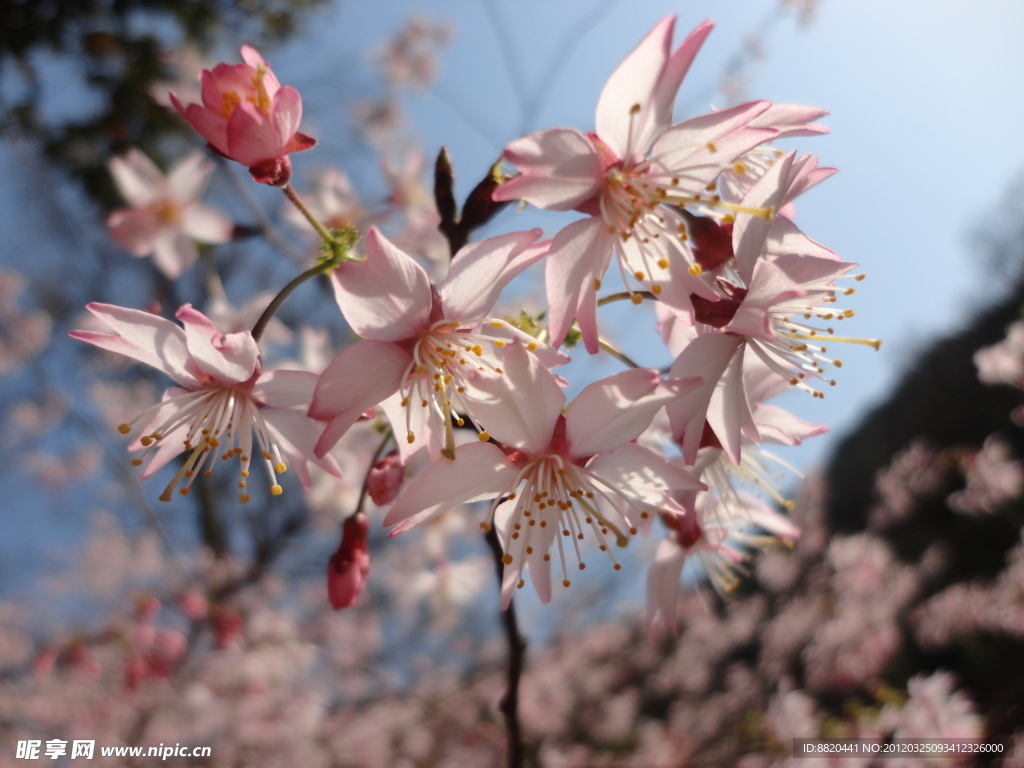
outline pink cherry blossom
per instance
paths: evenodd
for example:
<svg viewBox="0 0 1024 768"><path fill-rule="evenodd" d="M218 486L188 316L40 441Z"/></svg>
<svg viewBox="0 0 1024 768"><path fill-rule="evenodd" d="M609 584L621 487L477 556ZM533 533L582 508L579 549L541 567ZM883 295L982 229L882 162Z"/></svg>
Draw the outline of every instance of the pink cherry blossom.
<svg viewBox="0 0 1024 768"><path fill-rule="evenodd" d="M657 295L670 292L684 306L692 293L714 298L702 281L695 279L700 270L687 243L687 225L679 210L683 206L718 206L721 202L708 192L708 186L742 154L779 134L777 128L755 124L755 119L771 108L769 102L755 102L671 125L674 99L682 80L712 26L709 21L700 25L671 53L674 17L662 20L612 73L598 100L594 132L586 135L572 129L558 128L532 134L509 144L504 155L521 173L494 191L495 200L523 199L539 207L554 210L578 210L591 216L568 225L554 238L547 263L547 285L552 342L560 345L575 318L578 322L589 352L597 352L596 293L614 252L628 290L632 278ZM757 214L770 217L771 209L758 209Z"/></svg>
<svg viewBox="0 0 1024 768"><path fill-rule="evenodd" d="M254 48L242 45L241 54L246 63L237 65L219 64L212 70L203 70L199 76L202 86L202 105L192 104L184 107L174 93L169 94L174 107L208 142L215 151L248 167L257 182L281 186L288 183L291 171L289 153L308 149L316 143L314 139L297 131L302 115L301 97L294 88L281 86L269 66Z"/></svg>
<svg viewBox="0 0 1024 768"><path fill-rule="evenodd" d="M329 561L327 576L327 588L332 607L336 610L341 610L352 606L365 587L370 567L370 555L367 540L369 528L369 521L361 511L346 519L343 525L342 538L338 549Z"/></svg>
<svg viewBox="0 0 1024 768"><path fill-rule="evenodd" d="M175 166L166 176L139 150L131 149L126 155L109 159L108 166L120 193L130 207L113 212L107 220L108 231L115 242L139 257L152 255L155 264L168 278L175 279L195 262L198 254L193 240L215 244L228 242L232 235L233 224L222 212L198 203L214 165L195 152Z"/></svg>
<svg viewBox="0 0 1024 768"><path fill-rule="evenodd" d="M287 470L286 457L306 487L310 487L309 461L340 478L340 471L333 457L317 458L312 451L321 427L304 412L317 382L315 373L281 370L262 372L259 348L249 332L222 334L207 317L187 303L176 314L184 329L159 316L137 310L92 302L86 308L116 333L73 331L71 337L138 360L168 375L179 386L168 388L160 402L119 427L121 434L131 434L134 424L146 420L146 425L128 449L145 451L132 462L138 467L150 460L142 475L144 480L184 451L190 453L159 498L168 502L175 487L184 480L180 492L186 495L197 473L209 474L218 458L240 457L242 502L250 500L246 485L254 452L264 459L275 496L283 491L276 477Z"/></svg>
<svg viewBox="0 0 1024 768"><path fill-rule="evenodd" d="M427 444L435 457L443 447L449 454L454 448L453 428L464 420L457 414L473 413L465 390L470 376L480 371L500 371L501 366L496 352L513 339L520 339L551 368L566 363L569 358L501 320L486 317L503 289L514 277L544 256L549 242L535 243L541 230L511 233L467 245L454 256L446 278L434 289L420 265L390 242L374 227L366 237L366 261L342 263L332 275L335 295L348 324L363 338L340 352L324 372L316 388L309 415L329 422L315 450L324 455L364 411L381 403L395 431L403 461Z"/></svg>
<svg viewBox="0 0 1024 768"><path fill-rule="evenodd" d="M697 385L694 379L663 381L654 370L633 369L600 380L584 388L562 416L565 397L553 375L518 342L505 348L502 360L503 375L481 375L474 382L478 418L486 427L480 438L496 441L471 443L456 448L454 458L440 458L410 483L384 519L385 526L396 526L391 535L405 531L463 502L492 498L491 511L504 547L503 605L507 606L526 566L543 603L551 598L550 551L557 546L564 586L570 585L563 539L571 543L581 570L584 566L578 543L592 530L601 550L610 552L608 541L624 547L641 526L646 529L654 512L671 503L670 490L691 490L704 487L687 470L648 449L633 443L664 404Z"/></svg>
<svg viewBox="0 0 1024 768"><path fill-rule="evenodd" d="M683 568L691 558L700 564L704 575L719 594L724 596L736 589L741 578L749 574L755 553L781 542L794 542L801 533L789 520L749 494L722 493L712 484L707 493L698 493L695 508L682 515L670 512L662 512L661 518L669 529L669 535L660 544L648 573L647 588L647 622L649 635L655 640L665 631L675 636L677 620L676 610Z"/></svg>

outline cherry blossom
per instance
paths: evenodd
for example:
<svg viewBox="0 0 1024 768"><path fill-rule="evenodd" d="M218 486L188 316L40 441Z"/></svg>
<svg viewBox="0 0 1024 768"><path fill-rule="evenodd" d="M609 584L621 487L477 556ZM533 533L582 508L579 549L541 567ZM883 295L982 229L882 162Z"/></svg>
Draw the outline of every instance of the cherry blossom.
<svg viewBox="0 0 1024 768"><path fill-rule="evenodd" d="M578 545L587 530L592 531L602 551L610 553L608 539L623 547L639 527L648 527L651 514L671 502L667 494L672 489L689 490L704 487L688 471L652 451L632 443L665 403L698 384L694 379L663 381L656 372L642 369L629 370L595 382L582 390L563 416L564 395L553 375L520 343L512 343L502 354L503 375L480 376L473 381L478 417L486 427L479 442L459 446L453 457L438 460L411 482L384 519L385 526L395 526L392 535L405 531L463 502L494 497L489 516L494 518L504 549L503 605L507 607L525 565L543 602L551 598L550 562L552 549L557 545L564 586L569 586L564 539L571 541L580 569L585 568Z"/></svg>
<svg viewBox="0 0 1024 768"><path fill-rule="evenodd" d="M125 156L111 158L107 164L120 194L131 207L112 212L107 222L108 231L115 241L138 257L152 256L155 266L169 278L176 279L196 261L197 251L194 241L215 244L228 242L232 236L233 225L229 218L218 210L201 204L199 200L214 166L198 153L191 154L179 163L165 176L140 150L132 148Z"/></svg>
<svg viewBox="0 0 1024 768"><path fill-rule="evenodd" d="M685 242L687 229L681 206L737 208L708 193L708 186L742 154L779 134L775 128L753 123L772 106L767 102L754 102L671 125L674 100L682 80L713 24L701 24L670 54L675 18L662 19L611 75L599 98L595 119L596 131L585 135L573 129L557 128L535 133L510 143L504 157L521 172L494 191L495 200L523 199L545 210L578 210L591 216L568 225L554 238L547 263L547 285L552 343L561 344L574 318L578 321L589 352L597 352L596 294L614 252L627 290L633 278L659 297L664 290L685 306L691 293L715 297L697 276L701 270ZM755 214L770 218L771 208L755 208Z"/></svg>
<svg viewBox="0 0 1024 768"><path fill-rule="evenodd" d="M541 230L512 233L465 246L453 259L446 278L434 289L425 272L414 260L391 243L374 227L366 237L366 261L341 264L332 275L335 295L348 324L363 338L340 352L324 372L316 388L310 409L311 417L329 422L315 449L324 455L364 411L381 403L395 431L403 460L426 445L436 457L442 449L450 455L454 448L453 428L464 421L458 413L473 413L465 390L471 376L480 371L501 371L497 352L512 339L520 339L551 368L567 362L569 357L526 335L505 321L486 317L506 284L545 254L549 242L535 243Z"/></svg>
<svg viewBox="0 0 1024 768"><path fill-rule="evenodd" d="M661 518L669 529L669 534L658 546L654 562L649 569L647 585L647 620L648 632L652 639L667 631L675 637L677 620L676 616L681 574L684 566L691 557L699 562L708 580L720 595L725 595L737 588L741 577L749 574L754 555L780 542L793 542L799 537L800 531L793 523L748 493L737 496L738 505L731 503L713 484L707 492L699 493L693 510L681 515L671 511L662 511Z"/></svg>
<svg viewBox="0 0 1024 768"><path fill-rule="evenodd" d="M291 173L289 153L308 149L316 143L314 139L297 131L302 115L301 97L293 87L281 86L269 66L255 49L247 45L240 48L244 64L232 65L221 63L212 70L203 70L199 76L202 87L202 105L190 104L185 108L174 93L169 94L174 107L209 143L210 147L221 155L247 166L255 181L280 186L287 184Z"/></svg>
<svg viewBox="0 0 1024 768"><path fill-rule="evenodd" d="M136 423L146 421L141 433L128 448L133 451L144 450L142 457L131 460L138 467L150 459L141 477L147 478L184 451L190 453L159 498L169 502L174 489L183 482L179 492L186 496L197 473L210 474L218 456L224 460L239 456L241 500L246 503L251 498L246 488L250 464L257 451L266 465L274 496L283 492L277 478L291 463L306 488L310 485L309 461L340 478L340 471L333 457L318 458L311 452L321 427L303 412L312 395L317 376L309 372L281 370L262 372L259 350L250 332L222 334L207 317L187 303L175 313L183 329L166 319L142 311L92 302L86 308L116 333L73 331L70 336L150 365L173 379L177 385L165 391L162 401L118 428L122 434L131 434Z"/></svg>

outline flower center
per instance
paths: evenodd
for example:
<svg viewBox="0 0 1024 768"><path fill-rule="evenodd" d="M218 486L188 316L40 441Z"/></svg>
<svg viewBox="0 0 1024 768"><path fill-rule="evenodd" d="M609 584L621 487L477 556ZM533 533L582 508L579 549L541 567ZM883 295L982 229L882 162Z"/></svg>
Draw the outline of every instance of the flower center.
<svg viewBox="0 0 1024 768"><path fill-rule="evenodd" d="M237 486L243 489L240 498L243 504L251 499L245 490L253 451L257 450L266 463L270 475L272 495L280 495L283 491L275 476L285 472L287 467L256 402L249 391L231 387L213 386L205 389L171 397L145 411L129 423L120 425L118 430L123 434L130 434L133 424L147 417L152 417L139 441L145 450L142 456L131 460L134 466L140 466L153 449L181 440L183 451L190 452L182 466L169 483L160 497L160 501L170 501L174 489L184 480L179 493L186 496L198 472L210 477L217 456L224 460L239 456L241 478Z"/></svg>

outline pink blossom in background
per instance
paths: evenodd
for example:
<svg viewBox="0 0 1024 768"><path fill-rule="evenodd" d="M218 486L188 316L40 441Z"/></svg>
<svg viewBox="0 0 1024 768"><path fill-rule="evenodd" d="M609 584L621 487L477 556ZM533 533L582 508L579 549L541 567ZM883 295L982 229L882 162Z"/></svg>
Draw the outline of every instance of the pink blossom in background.
<svg viewBox="0 0 1024 768"><path fill-rule="evenodd" d="M241 53L245 63L237 65L219 64L212 70L203 70L199 75L202 86L202 106L193 103L184 108L175 94L171 92L171 100L175 108L209 144L216 152L247 167L257 182L281 186L288 183L292 171L288 153L308 149L316 143L314 139L298 131L302 115L301 97L295 89L288 86L282 87L268 65L254 48L242 45Z"/></svg>
<svg viewBox="0 0 1024 768"><path fill-rule="evenodd" d="M139 150L131 149L126 155L109 159L108 166L120 194L131 207L113 212L107 220L108 231L115 242L139 257L152 255L154 263L168 278L175 279L192 266L198 256L194 241L215 244L228 242L232 236L233 224L222 212L199 203L199 199L214 168L213 164L203 159L201 153L194 153L176 165L166 176Z"/></svg>
<svg viewBox="0 0 1024 768"><path fill-rule="evenodd" d="M73 331L72 337L141 361L168 375L180 386L167 389L161 402L119 427L122 434L129 434L136 422L148 421L129 449L144 451L143 456L132 460L137 467L150 460L141 477L147 478L182 452L192 451L159 498L169 502L173 489L184 480L180 492L186 495L198 472L210 472L218 458L240 457L241 501L248 502L247 479L255 451L265 461L273 495L283 492L276 475L287 470L286 457L306 487L310 485L309 461L338 477L341 473L333 457L317 458L311 451L322 426L306 416L305 410L316 384L316 375L305 371L262 371L259 350L250 332L222 334L206 316L186 303L176 314L185 330L166 319L137 310L95 303L86 307L113 331L113 335L90 331Z"/></svg>

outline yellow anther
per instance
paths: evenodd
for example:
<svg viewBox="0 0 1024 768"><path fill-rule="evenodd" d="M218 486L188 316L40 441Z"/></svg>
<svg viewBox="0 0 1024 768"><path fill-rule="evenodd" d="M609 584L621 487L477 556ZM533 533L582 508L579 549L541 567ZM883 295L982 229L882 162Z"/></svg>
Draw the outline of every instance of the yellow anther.
<svg viewBox="0 0 1024 768"><path fill-rule="evenodd" d="M619 571L617 570L621 570L621 564L617 563L616 562L613 566L614 570Z"/></svg>
<svg viewBox="0 0 1024 768"><path fill-rule="evenodd" d="M601 287L601 280L596 278L593 281L593 286L595 291L599 290Z"/></svg>
<svg viewBox="0 0 1024 768"><path fill-rule="evenodd" d="M409 444L410 442L410 444L415 442L415 436L413 432L408 430L406 439Z"/></svg>
<svg viewBox="0 0 1024 768"><path fill-rule="evenodd" d="M486 522L482 522L478 525L484 532L489 531L491 528L490 524Z"/></svg>
<svg viewBox="0 0 1024 768"><path fill-rule="evenodd" d="M528 546L525 551L527 555L531 555L533 552L533 548Z"/></svg>
<svg viewBox="0 0 1024 768"><path fill-rule="evenodd" d="M634 277L639 281L641 281L645 279L645 273L642 271L637 270L639 271L634 272Z"/></svg>
<svg viewBox="0 0 1024 768"><path fill-rule="evenodd" d="M517 588L523 588L526 582L522 579L521 578L517 584Z"/></svg>
<svg viewBox="0 0 1024 768"><path fill-rule="evenodd" d="M740 175L746 174L746 166L741 162L736 162L733 166L734 172Z"/></svg>
<svg viewBox="0 0 1024 768"><path fill-rule="evenodd" d="M134 466L140 466L143 464L143 460L139 458L135 458L131 460L131 462Z"/></svg>
<svg viewBox="0 0 1024 768"><path fill-rule="evenodd" d="M513 562L513 555L505 553L501 559L503 564L508 565Z"/></svg>
<svg viewBox="0 0 1024 768"><path fill-rule="evenodd" d="M550 554L546 554L543 556L543 560L546 562L550 561L551 557L550 558Z"/></svg>
<svg viewBox="0 0 1024 768"><path fill-rule="evenodd" d="M836 359L832 361L832 362L835 367L842 367L843 363L840 359Z"/></svg>
<svg viewBox="0 0 1024 768"><path fill-rule="evenodd" d="M490 321L491 326L495 328L500 328L504 325L503 321L497 320L494 320Z"/></svg>
<svg viewBox="0 0 1024 768"><path fill-rule="evenodd" d="M651 284L651 293L656 296L659 296L663 288L658 284Z"/></svg>
<svg viewBox="0 0 1024 768"><path fill-rule="evenodd" d="M265 460L270 461L273 459L272 455L267 451L262 451L262 456Z"/></svg>
<svg viewBox="0 0 1024 768"><path fill-rule="evenodd" d="M246 493L247 494L242 494L240 497L240 501L243 503L248 503L250 500L250 495Z"/></svg>
<svg viewBox="0 0 1024 768"><path fill-rule="evenodd" d="M845 294L843 295L851 295L855 293L855 288L850 287L846 289L843 293Z"/></svg>
<svg viewBox="0 0 1024 768"><path fill-rule="evenodd" d="M639 113L641 109L641 105L639 103L635 103L630 109L630 115L635 115Z"/></svg>
<svg viewBox="0 0 1024 768"><path fill-rule="evenodd" d="M189 495L190 491L190 489L186 487L182 487L184 488L179 489L179 493L183 496L185 496Z"/></svg>
<svg viewBox="0 0 1024 768"><path fill-rule="evenodd" d="M150 446L154 441L152 437L148 436L142 436L140 439L140 443L144 446Z"/></svg>
<svg viewBox="0 0 1024 768"><path fill-rule="evenodd" d="M410 403L410 398L406 397L404 397L401 402L401 406L403 407L407 407Z"/></svg>
<svg viewBox="0 0 1024 768"><path fill-rule="evenodd" d="M130 434L131 428L128 424L124 423L118 426L118 431L122 434Z"/></svg>
<svg viewBox="0 0 1024 768"><path fill-rule="evenodd" d="M532 341L527 344L527 350L530 351L535 351L538 347L538 346L537 342L533 341Z"/></svg>
<svg viewBox="0 0 1024 768"><path fill-rule="evenodd" d="M286 465L282 462L278 462L274 467L275 472L281 474L286 473L287 469Z"/></svg>
<svg viewBox="0 0 1024 768"><path fill-rule="evenodd" d="M248 477L250 473L249 474L249 470L241 470L241 473L242 477Z"/></svg>
<svg viewBox="0 0 1024 768"><path fill-rule="evenodd" d="M581 562L579 564L579 570L584 570L586 567L585 563Z"/></svg>
<svg viewBox="0 0 1024 768"><path fill-rule="evenodd" d="M689 267L687 271L691 276L696 277L700 275L703 271L703 270L700 264L695 263Z"/></svg>
<svg viewBox="0 0 1024 768"><path fill-rule="evenodd" d="M668 268L669 264L668 260L664 258L660 259L659 259L657 263L659 267L663 269Z"/></svg>
<svg viewBox="0 0 1024 768"><path fill-rule="evenodd" d="M241 488L245 488L247 484L246 481L243 480L238 482L238 487Z"/></svg>
<svg viewBox="0 0 1024 768"><path fill-rule="evenodd" d="M472 349L473 353L479 356L483 354L483 349L481 345L474 345Z"/></svg>
<svg viewBox="0 0 1024 768"><path fill-rule="evenodd" d="M504 341L498 340L496 340L493 342L495 346L499 348L503 348L506 344Z"/></svg>
<svg viewBox="0 0 1024 768"><path fill-rule="evenodd" d="M717 145L712 142L708 142L706 145L709 152L714 153L718 151Z"/></svg>
<svg viewBox="0 0 1024 768"><path fill-rule="evenodd" d="M276 484L271 486L271 491L272 495L280 495L283 493L283 489L280 485Z"/></svg>
<svg viewBox="0 0 1024 768"><path fill-rule="evenodd" d="M853 279L857 281L861 281L866 278L866 274L861 274L853 277Z"/></svg>
<svg viewBox="0 0 1024 768"><path fill-rule="evenodd" d="M637 305L641 304L643 299L641 295L637 293L633 293L629 296L633 304Z"/></svg>
<svg viewBox="0 0 1024 768"><path fill-rule="evenodd" d="M563 587L569 587L571 582L567 579L564 579L562 582Z"/></svg>
<svg viewBox="0 0 1024 768"><path fill-rule="evenodd" d="M490 440L490 434L485 430L478 433L478 439L482 442L486 442Z"/></svg>

